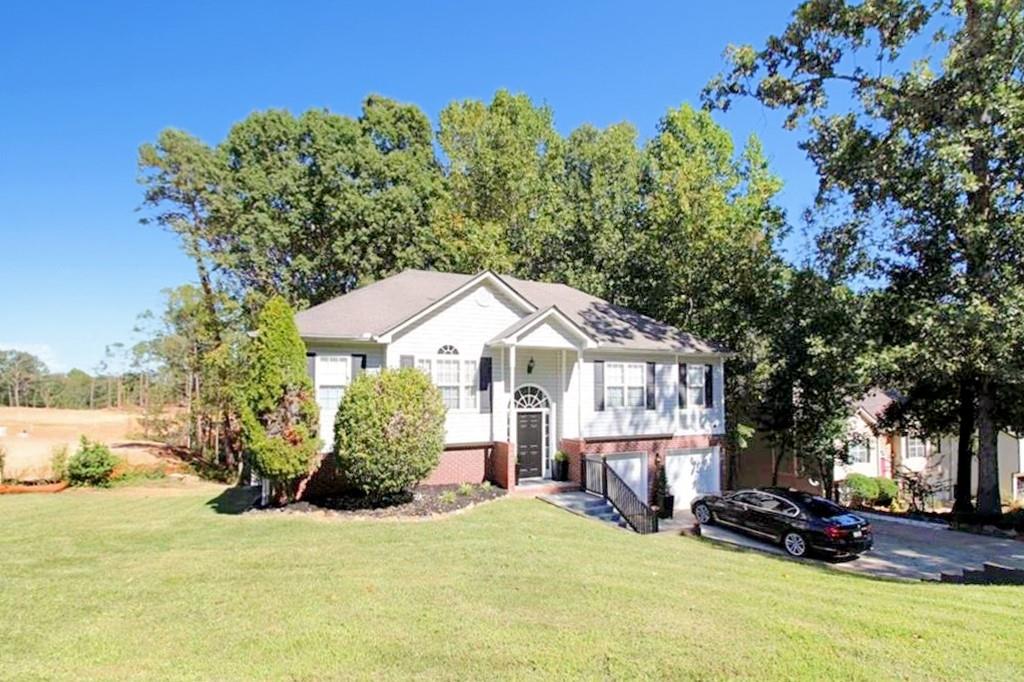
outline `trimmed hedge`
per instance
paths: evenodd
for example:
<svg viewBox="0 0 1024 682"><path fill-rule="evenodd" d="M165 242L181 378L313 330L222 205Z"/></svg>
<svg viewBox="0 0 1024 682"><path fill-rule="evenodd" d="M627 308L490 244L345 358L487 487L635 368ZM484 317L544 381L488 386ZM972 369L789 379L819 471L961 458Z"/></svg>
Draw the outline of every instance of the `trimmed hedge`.
<svg viewBox="0 0 1024 682"><path fill-rule="evenodd" d="M856 504L870 504L875 502L879 496L880 490L877 479L858 473L852 473L847 476L846 481L846 486L852 501Z"/></svg>
<svg viewBox="0 0 1024 682"><path fill-rule="evenodd" d="M337 413L335 427L335 454L340 470L350 483L371 498L382 499L405 493L426 477L439 463L444 444L445 409L440 392L423 372L410 368L396 370L384 369L378 374L363 373L348 386Z"/></svg>
<svg viewBox="0 0 1024 682"><path fill-rule="evenodd" d="M899 495L899 488L896 482L891 479L883 477L879 477L875 479L879 489L879 493L875 500L875 504L882 506L890 506L894 500L898 499Z"/></svg>

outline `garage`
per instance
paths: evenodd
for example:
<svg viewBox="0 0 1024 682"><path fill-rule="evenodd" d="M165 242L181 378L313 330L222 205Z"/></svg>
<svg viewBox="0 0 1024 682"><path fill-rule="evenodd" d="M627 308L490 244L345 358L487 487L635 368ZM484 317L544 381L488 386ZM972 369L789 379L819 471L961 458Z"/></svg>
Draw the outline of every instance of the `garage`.
<svg viewBox="0 0 1024 682"><path fill-rule="evenodd" d="M688 508L692 500L698 495L717 492L720 486L719 475L719 458L717 448L687 450L668 450L665 459L665 471L670 491L674 495L676 508Z"/></svg>
<svg viewBox="0 0 1024 682"><path fill-rule="evenodd" d="M606 460L610 469L614 471L644 502L648 499L647 460L647 454L640 452L612 454L606 456Z"/></svg>

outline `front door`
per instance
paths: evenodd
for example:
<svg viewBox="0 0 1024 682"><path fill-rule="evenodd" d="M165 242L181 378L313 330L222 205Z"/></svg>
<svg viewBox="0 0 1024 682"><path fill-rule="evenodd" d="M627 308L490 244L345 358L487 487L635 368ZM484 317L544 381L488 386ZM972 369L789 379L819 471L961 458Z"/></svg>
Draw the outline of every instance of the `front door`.
<svg viewBox="0 0 1024 682"><path fill-rule="evenodd" d="M517 412L517 461L519 465L519 474L521 478L538 477L542 476L543 428L543 414L539 412Z"/></svg>

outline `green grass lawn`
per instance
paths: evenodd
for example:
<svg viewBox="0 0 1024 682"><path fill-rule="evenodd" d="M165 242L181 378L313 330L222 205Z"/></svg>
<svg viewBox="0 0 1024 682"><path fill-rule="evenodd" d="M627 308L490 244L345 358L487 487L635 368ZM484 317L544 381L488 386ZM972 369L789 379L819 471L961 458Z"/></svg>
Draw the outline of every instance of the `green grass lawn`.
<svg viewBox="0 0 1024 682"><path fill-rule="evenodd" d="M0 679L244 679L566 677L608 678L1019 679L1024 649L1023 591L1019 588L882 582L668 535L642 537L571 515L535 500L499 500L445 520L420 522L354 522L291 516L240 516L219 512L214 501L225 489L205 485L182 490L159 487L0 497Z"/></svg>

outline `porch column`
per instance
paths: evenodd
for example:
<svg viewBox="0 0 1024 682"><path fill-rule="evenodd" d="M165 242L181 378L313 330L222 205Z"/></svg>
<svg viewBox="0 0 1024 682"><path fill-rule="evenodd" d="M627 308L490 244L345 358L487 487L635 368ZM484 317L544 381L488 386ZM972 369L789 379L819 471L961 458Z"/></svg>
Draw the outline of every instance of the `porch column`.
<svg viewBox="0 0 1024 682"><path fill-rule="evenodd" d="M577 349L576 370L577 396L577 427L576 431L577 439L582 439L582 414L583 394L582 383L583 371L582 350Z"/></svg>
<svg viewBox="0 0 1024 682"><path fill-rule="evenodd" d="M512 344L509 348L509 366L510 370L507 395L508 399L507 426L508 434L508 441L513 444L512 453L515 453L514 445L515 425L513 417L514 413L515 374L516 368L516 346Z"/></svg>

